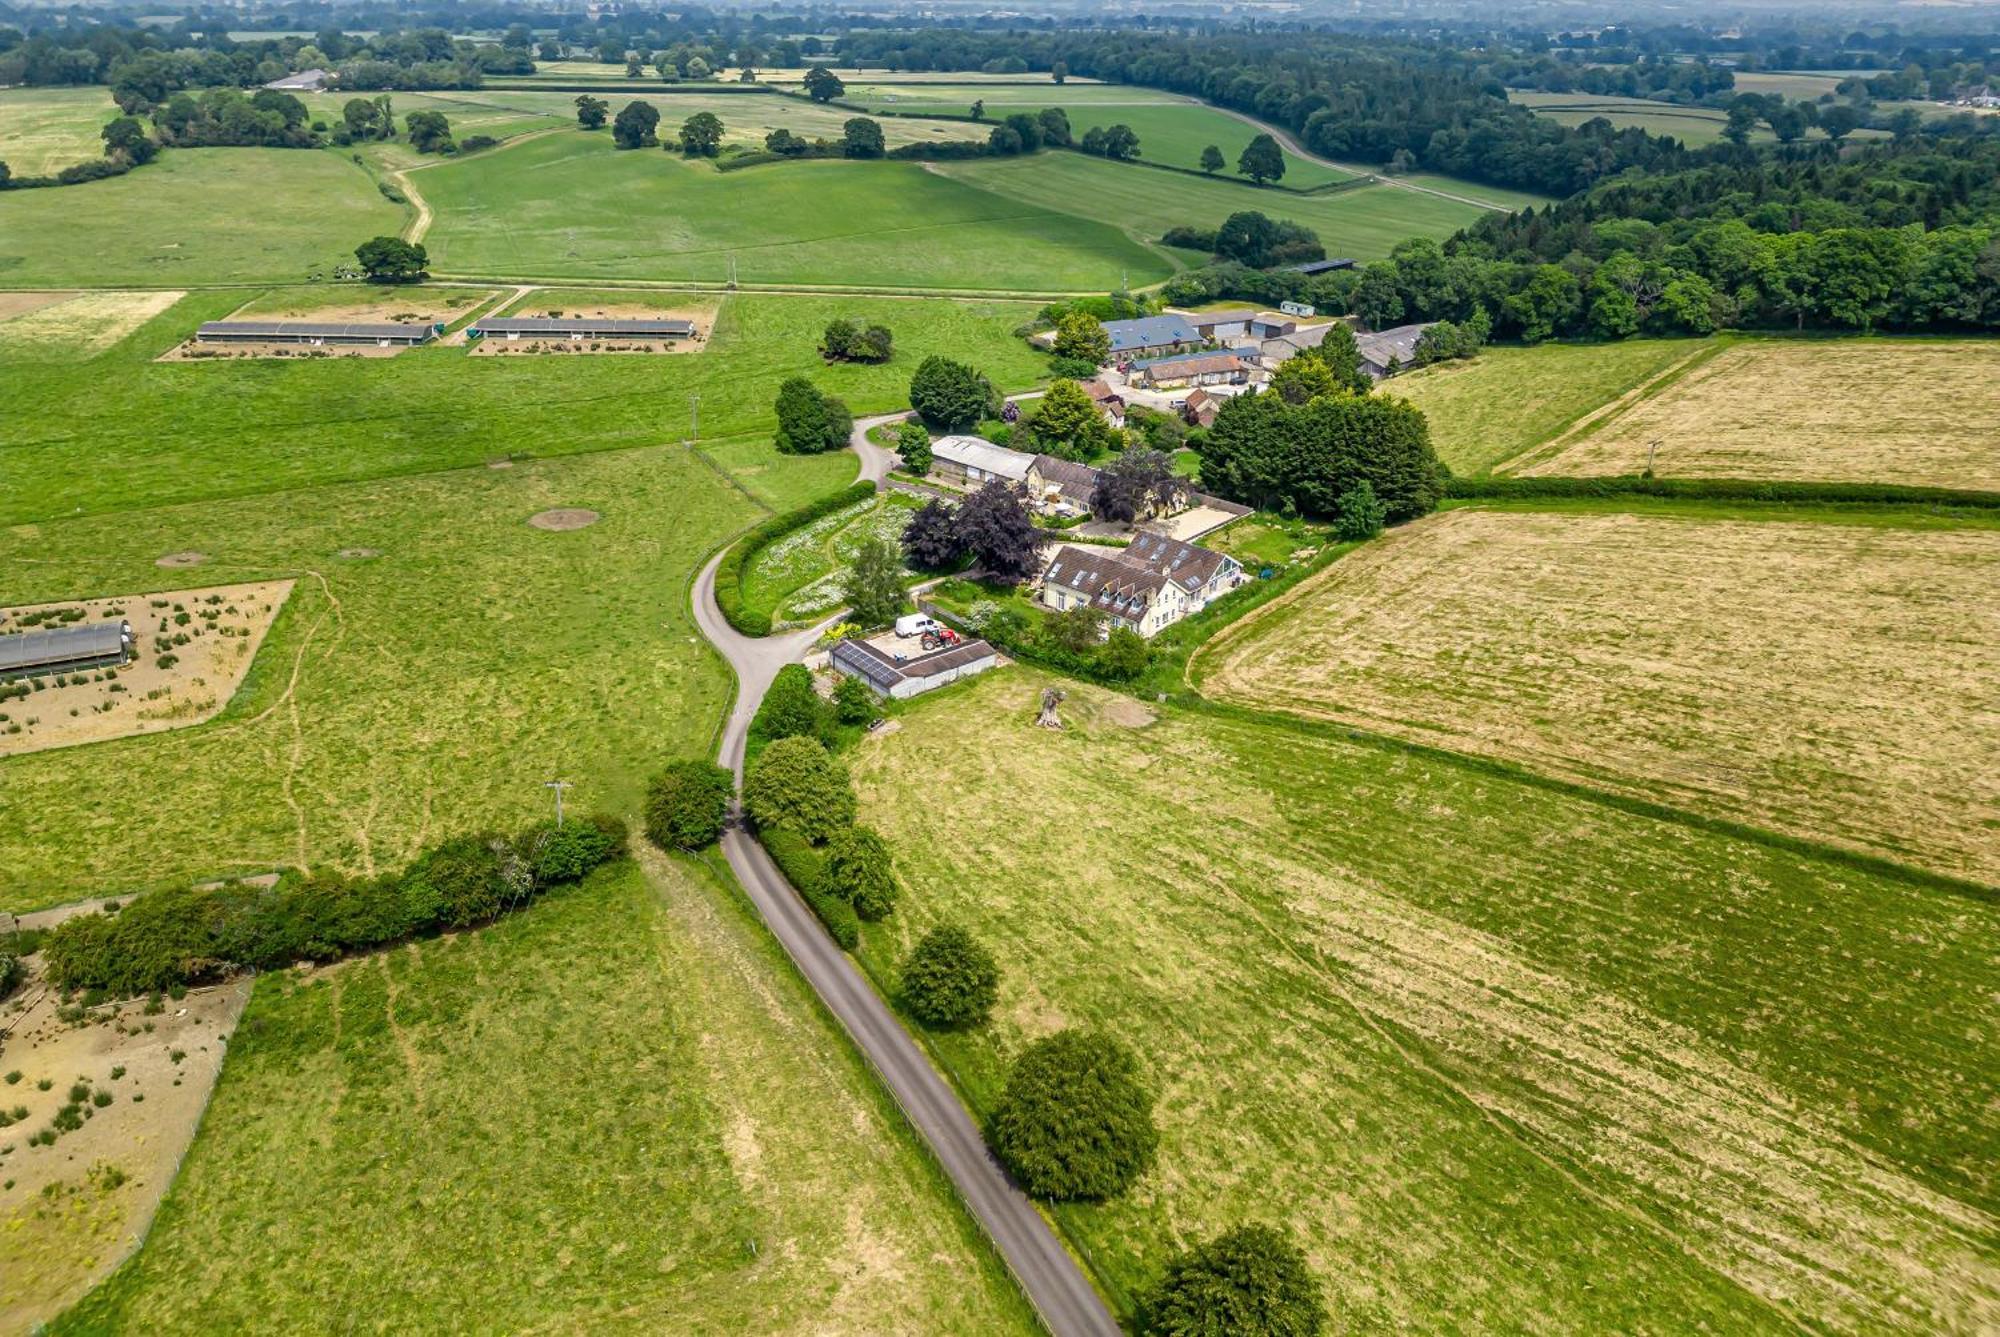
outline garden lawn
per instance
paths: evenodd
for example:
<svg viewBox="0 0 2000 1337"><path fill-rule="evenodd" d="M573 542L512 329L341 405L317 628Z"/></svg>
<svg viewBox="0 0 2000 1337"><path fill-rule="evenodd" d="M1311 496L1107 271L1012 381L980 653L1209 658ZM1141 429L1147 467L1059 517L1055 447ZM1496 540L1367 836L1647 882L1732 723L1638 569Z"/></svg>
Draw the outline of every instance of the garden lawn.
<svg viewBox="0 0 2000 1337"><path fill-rule="evenodd" d="M991 1110L1009 1053L1064 1025L1102 1026L1134 1046L1159 1097L1159 1163L1126 1198L1057 1214L1117 1298L1128 1301L1185 1242L1250 1220L1283 1224L1301 1244L1343 1328L1393 1330L1552 1331L1976 1330L2000 1298L1993 1232L2000 1148L1989 1104L2000 1075L1995 1008L2000 907L1621 810L1454 761L1347 741L1332 730L1222 713L1164 711L1067 680L1062 733L1033 727L1043 674L1003 670L902 711L898 731L860 741L851 755L864 820L889 838L907 888L894 917L870 931L863 953L878 981L926 927L957 919L993 948L1004 976L993 1025L931 1040L977 1112Z"/></svg>
<svg viewBox="0 0 2000 1337"><path fill-rule="evenodd" d="M903 408L913 369L930 353L943 353L972 363L1004 389L1027 388L1045 374L1046 360L1012 333L1034 310L1022 303L851 296L732 295L722 300L713 337L697 352L667 356L471 356L465 347L427 347L389 358L243 359L158 363L151 360L187 337L200 320L223 318L252 294L220 292L191 295L117 346L86 363L34 364L0 347L0 376L8 387L8 412L0 417L0 525L458 467L510 456L553 456L681 441L689 432L689 397L698 393L704 441L772 432L776 388L785 377L805 373L859 413ZM826 324L837 316L886 324L896 333L896 357L881 366L824 365L816 350ZM91 468L76 467L87 450Z"/></svg>
<svg viewBox="0 0 2000 1337"><path fill-rule="evenodd" d="M83 896L296 864L393 871L425 844L482 827L514 827L549 810L548 778L570 778L574 810L634 804L644 776L668 757L701 754L733 690L722 665L699 639L688 613L686 583L703 556L762 512L713 468L677 445L433 474L30 525L0 531L0 561L10 597L28 602L289 577L297 582L236 698L215 721L174 731L0 759L0 909L24 909ZM558 506L594 509L603 519L575 532L543 532L526 519ZM160 570L157 557L190 550L208 558L193 570Z"/></svg>
<svg viewBox="0 0 2000 1337"><path fill-rule="evenodd" d="M1127 271L1138 284L1166 277L1166 262L1107 227L1049 205L1033 206L963 185L911 163L824 161L771 164L731 173L655 150L618 152L607 137L577 131L550 135L424 171L420 187L438 215L425 240L436 272L538 278L728 279L732 257L741 283L1042 292L1106 291Z"/></svg>
<svg viewBox="0 0 2000 1337"><path fill-rule="evenodd" d="M487 929L428 941L303 975L284 972L260 978L196 1142L139 1255L56 1326L58 1331L177 1333L323 1327L331 1314L366 1315L368 1325L401 1331L504 1330L847 1332L1034 1329L1024 1304L866 1071L741 904L702 867L653 859L613 866Z"/></svg>
<svg viewBox="0 0 2000 1337"><path fill-rule="evenodd" d="M1668 371L1712 354L1720 345L1713 341L1644 339L1602 344L1546 344L1534 347L1488 346L1475 359L1437 364L1398 375L1385 389L1412 401L1426 414L1437 454L1456 474L1481 475L1539 445L1563 435Z"/></svg>
<svg viewBox="0 0 2000 1337"><path fill-rule="evenodd" d="M0 284L19 287L72 285L162 287L255 282L298 282L352 258L353 247L372 236L399 232L407 216L404 208L385 199L363 168L330 152L286 149L169 149L154 162L122 176L83 185L8 193L0 207Z"/></svg>
<svg viewBox="0 0 2000 1337"><path fill-rule="evenodd" d="M1396 243L1413 236L1446 237L1487 212L1477 206L1379 184L1319 196L1258 189L1243 180L1209 180L1066 152L1046 152L1038 155L938 164L937 170L955 179L1036 206L1065 209L1121 228L1140 241L1155 242L1169 228L1184 224L1215 228L1237 210L1254 210L1312 227L1330 254L1367 260L1385 257Z"/></svg>
<svg viewBox="0 0 2000 1337"><path fill-rule="evenodd" d="M103 156L102 128L120 114L105 87L73 88L12 88L0 90L0 161L6 162L15 177L51 175L67 166Z"/></svg>

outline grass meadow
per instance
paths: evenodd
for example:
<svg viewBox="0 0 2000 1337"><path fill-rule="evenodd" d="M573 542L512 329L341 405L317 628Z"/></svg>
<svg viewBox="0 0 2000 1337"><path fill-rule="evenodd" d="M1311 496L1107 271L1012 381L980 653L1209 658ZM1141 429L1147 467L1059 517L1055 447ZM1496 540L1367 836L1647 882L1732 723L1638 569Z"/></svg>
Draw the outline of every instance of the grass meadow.
<svg viewBox="0 0 2000 1337"><path fill-rule="evenodd" d="M1973 1330L2000 1297L1992 1245L2000 1148L1988 1105L1996 1083L1994 905L1619 809L1452 760L1351 741L1332 730L1217 710L1164 712L1069 681L1060 734L1032 726L1044 674L1010 669L926 699L852 754L864 819L891 840L907 890L894 917L869 932L863 955L879 981L930 924L957 919L992 946L1004 975L992 1025L929 1041L977 1111L992 1107L1009 1053L1061 1025L1101 1025L1133 1044L1159 1094L1160 1162L1127 1198L1058 1213L1072 1239L1122 1303L1184 1242L1250 1219L1286 1224L1306 1251L1341 1325L1354 1329L1776 1332L1803 1328Z"/></svg>
<svg viewBox="0 0 2000 1337"><path fill-rule="evenodd" d="M1444 237L1473 221L1485 211L1476 206L1383 185L1368 186L1326 195L1303 195L1257 188L1241 180L1204 179L1067 153L1045 153L1040 155L939 164L937 170L956 180L1038 207L1065 209L1124 229L1137 240L1154 243L1170 227L1182 224L1216 227L1235 211L1253 209L1314 228L1329 253L1365 260L1385 257L1398 242L1413 236ZM1140 271L1134 270L1131 282L1141 283Z"/></svg>
<svg viewBox="0 0 2000 1337"><path fill-rule="evenodd" d="M482 1328L614 1331L1034 1331L1025 1305L860 1063L742 903L702 866L654 860L615 866L490 928L381 953L326 970L260 978L199 1135L139 1255L54 1327L68 1334L322 1328L333 1314L367 1315L367 1325L406 1331Z"/></svg>
<svg viewBox="0 0 2000 1337"><path fill-rule="evenodd" d="M351 258L352 247L372 236L399 232L406 210L383 196L364 169L332 153L281 149L173 149L141 170L81 186L9 193L4 208L6 225L0 228L0 284L17 287L76 285L158 287L257 282L298 282Z"/></svg>
<svg viewBox="0 0 2000 1337"><path fill-rule="evenodd" d="M2000 884L2000 788L1989 760L2000 751L1999 683L1986 630L1999 610L2000 522L1904 522L1880 513L1797 510L1786 520L1738 520L1713 508L1647 512L1460 509L1397 529L1224 630L1190 664L1202 689L1216 699L1324 720L1507 763L1724 820L1743 822L1982 884Z"/></svg>
<svg viewBox="0 0 2000 1337"><path fill-rule="evenodd" d="M426 239L435 271L448 274L501 274L525 278L641 278L667 281L728 279L732 257L741 283L1051 292L1107 290L1129 271L1134 284L1156 281L1171 272L1163 255L1136 245L1110 226L973 188L910 163L819 161L770 165L727 174L658 150L617 152L608 138L576 132L553 135L424 171L420 187L439 215Z"/></svg>
<svg viewBox="0 0 2000 1337"><path fill-rule="evenodd" d="M688 435L690 396L699 393L702 437L718 441L772 430L775 389L785 377L803 372L862 412L902 408L913 369L931 352L969 360L1005 389L1025 388L1045 374L1045 360L1011 332L1034 311L1027 303L738 294L722 298L714 335L700 352L662 357L618 356L476 357L459 347L427 347L391 358L243 359L163 363L152 360L184 339L200 320L224 317L254 295L238 291L191 295L108 352L71 362L31 361L0 350L11 410L0 422L0 452L8 460L8 486L0 492L0 525L465 466L512 456L546 457L681 441ZM815 349L826 322L842 316L885 323L897 336L896 357L882 366L823 365ZM92 468L77 470L77 453L88 447Z"/></svg>
<svg viewBox="0 0 2000 1337"><path fill-rule="evenodd" d="M1581 345L1545 344L1533 347L1488 347L1472 360L1438 364L1398 375L1386 390L1412 401L1425 412L1438 455L1456 474L1482 475L1540 445L1563 436L1667 370L1714 351L1713 341L1664 339Z"/></svg>
<svg viewBox="0 0 2000 1337"><path fill-rule="evenodd" d="M102 156L104 147L100 132L119 113L106 88L99 86L79 88L0 88L0 157L16 176L49 175L78 162Z"/></svg>

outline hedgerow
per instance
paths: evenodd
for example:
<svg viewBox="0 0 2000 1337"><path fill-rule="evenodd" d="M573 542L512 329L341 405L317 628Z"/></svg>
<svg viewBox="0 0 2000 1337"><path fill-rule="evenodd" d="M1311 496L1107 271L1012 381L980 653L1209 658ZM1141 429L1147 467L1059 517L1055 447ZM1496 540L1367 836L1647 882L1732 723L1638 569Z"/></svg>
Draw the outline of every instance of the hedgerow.
<svg viewBox="0 0 2000 1337"><path fill-rule="evenodd" d="M771 614L747 610L743 605L742 582L745 571L762 549L794 530L831 513L874 497L874 484L864 481L806 506L768 518L745 533L726 551L715 576L715 598L727 622L742 635L760 637L771 634Z"/></svg>
<svg viewBox="0 0 2000 1337"><path fill-rule="evenodd" d="M1605 498L1623 496L1650 496L1674 499L1779 502L1939 505L2000 509L2000 492L1884 483L1645 477L1641 474L1597 477L1451 477L1446 481L1445 496L1460 499L1561 498Z"/></svg>
<svg viewBox="0 0 2000 1337"><path fill-rule="evenodd" d="M859 920L853 906L829 893L824 855L796 833L781 828L759 831L759 839L779 869L821 920L836 943L844 950L852 951L858 944L860 936Z"/></svg>
<svg viewBox="0 0 2000 1337"><path fill-rule="evenodd" d="M269 888L240 883L173 889L139 897L114 916L100 912L71 918L51 929L41 945L48 980L58 988L128 996L213 982L242 970L278 969L302 960L329 961L352 952L447 929L471 927L526 904L544 891L576 880L625 853L626 829L617 818L597 817L556 828L545 822L511 838L491 834L457 837L422 853L403 873L366 878L334 873L287 873Z"/></svg>

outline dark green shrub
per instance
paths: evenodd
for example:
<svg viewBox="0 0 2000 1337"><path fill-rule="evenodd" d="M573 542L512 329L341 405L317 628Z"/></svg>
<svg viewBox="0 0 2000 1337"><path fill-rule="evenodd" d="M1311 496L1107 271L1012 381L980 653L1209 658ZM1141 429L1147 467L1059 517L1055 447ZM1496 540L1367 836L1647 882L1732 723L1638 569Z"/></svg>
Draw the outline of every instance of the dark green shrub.
<svg viewBox="0 0 2000 1337"><path fill-rule="evenodd" d="M761 637L771 633L769 612L756 612L743 608L742 577L749 564L765 547L802 526L875 496L875 485L864 481L816 502L766 520L751 529L727 550L718 566L714 582L716 602L732 627L744 635Z"/></svg>
<svg viewBox="0 0 2000 1337"><path fill-rule="evenodd" d="M644 806L644 824L649 840L664 850L697 850L717 841L727 818L728 802L735 789L732 772L709 761L684 760L669 764L649 785Z"/></svg>
<svg viewBox="0 0 2000 1337"><path fill-rule="evenodd" d="M970 1026L984 1022L996 1000L999 971L993 956L968 931L953 923L932 929L911 949L900 970L900 998L911 1015L928 1027L947 1028Z"/></svg>
<svg viewBox="0 0 2000 1337"><path fill-rule="evenodd" d="M825 738L832 711L815 688L810 671L802 664L788 664L779 670L752 721L749 732L752 739L768 741L801 736Z"/></svg>
<svg viewBox="0 0 2000 1337"><path fill-rule="evenodd" d="M1337 504L1336 536L1343 541L1361 541L1374 538L1382 532L1386 518L1384 508L1376 497L1371 484L1364 480L1339 496Z"/></svg>
<svg viewBox="0 0 2000 1337"><path fill-rule="evenodd" d="M853 950L859 943L859 921L852 907L828 892L825 861L821 853L794 832L782 828L759 832L760 840L776 865L826 927L830 935L843 950Z"/></svg>
<svg viewBox="0 0 2000 1337"><path fill-rule="evenodd" d="M622 820L608 816L595 816L581 820L571 820L558 828L552 820L533 827L520 839L519 850L529 867L535 887L539 889L580 880L597 867L623 854L627 837Z"/></svg>
<svg viewBox="0 0 2000 1337"><path fill-rule="evenodd" d="M1240 1226L1171 1258L1160 1282L1141 1302L1141 1331L1159 1337L1209 1337L1225 1333L1235 1337L1317 1337L1329 1320L1319 1289L1301 1252L1282 1231L1261 1225Z"/></svg>
<svg viewBox="0 0 2000 1337"><path fill-rule="evenodd" d="M850 826L832 835L826 849L827 889L835 897L850 904L862 919L872 921L880 920L893 910L898 891L893 875L891 854L887 845L878 834L864 827Z"/></svg>
<svg viewBox="0 0 2000 1337"><path fill-rule="evenodd" d="M818 739L791 736L769 744L749 771L744 791L745 808L759 827L791 830L812 843L821 843L852 823L857 805L845 771L835 764Z"/></svg>
<svg viewBox="0 0 2000 1337"><path fill-rule="evenodd" d="M874 692L859 678L842 676L833 693L833 706L836 720L845 725L865 725L873 722L880 715L880 706Z"/></svg>
<svg viewBox="0 0 2000 1337"><path fill-rule="evenodd" d="M491 835L472 835L450 840L419 858L404 876L405 895L412 886L426 890L421 903L436 905L436 923L441 927L462 928L493 918L522 891L513 879L510 861L502 858L507 843Z"/></svg>
<svg viewBox="0 0 2000 1337"><path fill-rule="evenodd" d="M986 1133L994 1151L1027 1192L1051 1200L1104 1200L1123 1192L1153 1163L1159 1136L1152 1117L1153 1096L1140 1080L1136 1058L1121 1042L1096 1030L1068 1029L1032 1043L1015 1059Z"/></svg>

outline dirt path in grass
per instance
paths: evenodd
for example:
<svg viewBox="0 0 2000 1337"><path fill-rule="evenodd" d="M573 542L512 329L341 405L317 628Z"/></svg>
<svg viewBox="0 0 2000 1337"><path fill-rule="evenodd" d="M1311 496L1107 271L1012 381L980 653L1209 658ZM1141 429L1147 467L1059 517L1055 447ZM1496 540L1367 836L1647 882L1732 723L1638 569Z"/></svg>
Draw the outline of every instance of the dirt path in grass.
<svg viewBox="0 0 2000 1337"><path fill-rule="evenodd" d="M1689 370L1696 364L1715 357L1721 350L1721 345L1715 343L1674 362L1607 403L1579 418L1556 435L1492 466L1491 472L1497 476L1524 470L1557 458L1573 443L1606 422L1619 416Z"/></svg>

